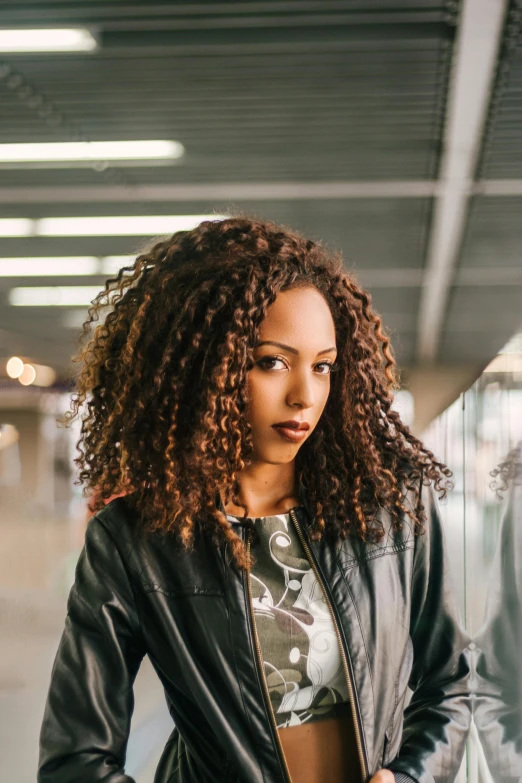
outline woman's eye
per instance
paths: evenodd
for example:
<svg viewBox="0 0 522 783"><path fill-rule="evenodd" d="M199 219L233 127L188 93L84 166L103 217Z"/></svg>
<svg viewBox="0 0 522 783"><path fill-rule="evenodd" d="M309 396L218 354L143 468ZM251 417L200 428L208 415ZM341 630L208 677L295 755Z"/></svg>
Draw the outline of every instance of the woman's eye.
<svg viewBox="0 0 522 783"><path fill-rule="evenodd" d="M284 365L284 361L278 357L265 357L257 362L262 367L266 369L275 369L272 367L267 366L274 362L280 362ZM330 368L328 372L322 371L317 374L324 375L329 375L333 371L337 370L337 366L329 362L322 362L316 365L316 367L326 366Z"/></svg>
<svg viewBox="0 0 522 783"><path fill-rule="evenodd" d="M329 372L325 372L319 373L326 375L331 374L332 371L336 369L338 369L331 363L327 362L323 362L316 366L325 366L330 368Z"/></svg>
<svg viewBox="0 0 522 783"><path fill-rule="evenodd" d="M283 360L276 357L264 357L263 359L259 360L258 364L266 369L274 369L267 366L269 365L267 364L275 362L279 362L283 363Z"/></svg>
<svg viewBox="0 0 522 783"><path fill-rule="evenodd" d="M330 369L329 370L328 372L322 372L318 374L325 375L330 375L334 372L335 372L339 369L339 365L329 362L322 362L315 366L326 366Z"/></svg>

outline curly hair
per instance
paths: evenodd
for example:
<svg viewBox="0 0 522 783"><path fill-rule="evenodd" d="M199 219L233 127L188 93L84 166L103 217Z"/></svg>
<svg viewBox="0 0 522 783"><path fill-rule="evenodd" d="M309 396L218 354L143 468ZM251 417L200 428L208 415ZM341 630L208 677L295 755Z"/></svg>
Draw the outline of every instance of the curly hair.
<svg viewBox="0 0 522 783"><path fill-rule="evenodd" d="M522 483L522 441L520 441L502 458L495 468L488 474L493 477L494 481L490 482L489 486L495 493L497 499L502 500L506 491L511 485L520 486Z"/></svg>
<svg viewBox="0 0 522 783"><path fill-rule="evenodd" d="M218 220L207 219L191 231L180 231L156 244L108 281L91 306L75 361L82 362L66 423L81 418L77 481L96 493L95 511L114 494L123 494L139 516L141 531L175 532L186 548L192 549L196 532L204 533L216 546L227 544L235 565L248 569L253 561L216 501L217 497L248 510L239 500L239 472L248 465L253 448L251 428L247 420L247 374L254 365L253 351L263 319L279 292L298 287L315 287L325 298L335 323L339 370L332 378L329 398L317 426L296 455L296 471L316 516L309 532L315 541L326 535L345 538L352 531L365 540L380 540L384 534L382 524L373 519L379 506L388 509L395 529L402 527L401 515L409 515L415 532L421 532L426 519L417 481L433 481L438 491L446 492L439 482L453 473L417 439L392 407L394 391L399 388L392 348L379 316L371 309L371 298L345 270L342 255L283 226L242 216ZM405 507L401 487L418 492L413 511Z"/></svg>

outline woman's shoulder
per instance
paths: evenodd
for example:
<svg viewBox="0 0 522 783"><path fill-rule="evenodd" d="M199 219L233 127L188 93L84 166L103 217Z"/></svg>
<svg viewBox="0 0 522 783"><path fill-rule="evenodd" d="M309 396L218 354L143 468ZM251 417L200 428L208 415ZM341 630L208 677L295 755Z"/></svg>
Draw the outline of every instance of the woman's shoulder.
<svg viewBox="0 0 522 783"><path fill-rule="evenodd" d="M93 525L100 524L110 532L120 530L137 530L138 526L138 515L128 497L123 495L113 498L100 509L94 512L89 520L88 525Z"/></svg>
<svg viewBox="0 0 522 783"><path fill-rule="evenodd" d="M134 585L148 592L161 591L174 595L195 592L222 591L220 557L216 548L209 541L196 543L193 548L186 549L174 531L148 530L129 496L115 498L94 514L89 521L85 541L90 540L102 560L110 562L111 555L121 560L126 571Z"/></svg>
<svg viewBox="0 0 522 783"><path fill-rule="evenodd" d="M140 538L141 528L138 514L126 497L120 496L110 501L102 508L94 513L88 520L85 536L86 544L99 549L103 548L106 552L111 550L116 556L117 552L124 560L128 561L136 547Z"/></svg>

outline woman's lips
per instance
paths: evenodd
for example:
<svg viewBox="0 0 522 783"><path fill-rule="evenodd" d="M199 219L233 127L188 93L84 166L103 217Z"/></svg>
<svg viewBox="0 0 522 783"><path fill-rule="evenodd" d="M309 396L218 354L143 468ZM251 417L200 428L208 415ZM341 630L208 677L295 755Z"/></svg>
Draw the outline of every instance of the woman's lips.
<svg viewBox="0 0 522 783"><path fill-rule="evenodd" d="M299 430L288 428L273 425L273 427L280 436L285 440L289 442L296 443L301 442L305 438L307 434L307 430L301 429Z"/></svg>

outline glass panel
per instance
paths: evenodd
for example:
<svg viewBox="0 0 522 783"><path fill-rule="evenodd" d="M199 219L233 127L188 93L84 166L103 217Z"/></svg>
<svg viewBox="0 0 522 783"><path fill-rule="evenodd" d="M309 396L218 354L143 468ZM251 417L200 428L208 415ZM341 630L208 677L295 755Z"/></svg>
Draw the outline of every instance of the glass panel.
<svg viewBox="0 0 522 783"><path fill-rule="evenodd" d="M428 447L453 470L455 487L439 505L442 513L462 619L474 640L474 656L479 676L476 682L476 709L465 760L459 780L475 783L513 783L522 777L521 712L517 691L520 680L521 647L514 648L520 639L522 588L522 549L520 491L514 488L522 483L519 461L522 444L522 335L516 335L504 348L469 389L424 431L421 437ZM510 732L519 738L518 750L509 738Z"/></svg>

